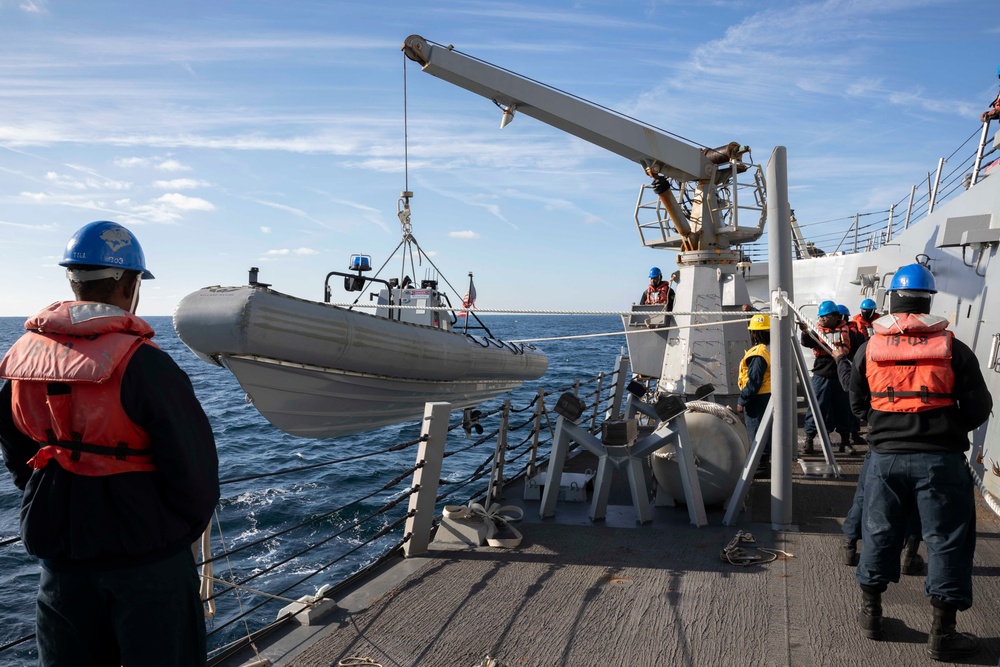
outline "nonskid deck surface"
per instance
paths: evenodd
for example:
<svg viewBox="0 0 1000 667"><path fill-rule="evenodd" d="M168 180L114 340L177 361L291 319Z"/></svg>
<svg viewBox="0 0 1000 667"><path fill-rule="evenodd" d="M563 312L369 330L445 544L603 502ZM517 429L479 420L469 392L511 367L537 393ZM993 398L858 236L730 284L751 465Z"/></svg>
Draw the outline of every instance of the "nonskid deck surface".
<svg viewBox="0 0 1000 667"><path fill-rule="evenodd" d="M842 480L796 477L794 484L795 517L799 531L770 531L770 492L765 479L756 481L739 527L754 534L757 545L785 550L795 557L747 567L722 562L719 551L738 529L721 525L721 511L709 511L710 526L689 526L685 508L657 508L653 523L637 527L630 506L609 506L608 521L593 523L587 518L588 503L559 503L555 519L538 520L538 501L519 501L519 488L506 501L525 506L524 541L517 549L479 549L438 553L389 586L368 608L335 611L329 626L285 643L285 656L273 664L301 667L326 667L351 656L370 659L385 666L474 666L490 655L501 665L845 665L934 664L925 653L931 611L923 592L923 577L904 577L884 595L887 641L875 642L862 638L854 620L860 597L852 568L842 564L840 522L850 502L862 458L839 457L846 474ZM977 605L959 616L959 628L983 639L981 653L966 664L996 665L1000 649L1000 634L991 602L1000 598L1000 522L981 502L974 574Z"/></svg>

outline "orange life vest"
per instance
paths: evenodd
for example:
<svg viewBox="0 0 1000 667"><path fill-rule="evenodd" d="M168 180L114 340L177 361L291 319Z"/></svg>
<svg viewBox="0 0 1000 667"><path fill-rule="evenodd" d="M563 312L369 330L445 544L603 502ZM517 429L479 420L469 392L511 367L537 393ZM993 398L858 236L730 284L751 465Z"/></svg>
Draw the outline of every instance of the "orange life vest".
<svg viewBox="0 0 1000 667"><path fill-rule="evenodd" d="M817 325L817 329L822 336L831 347L839 347L846 353L850 353L850 330L846 322L840 321L836 327L830 328ZM816 357L826 356L830 356L829 352L824 348L818 346L812 349Z"/></svg>
<svg viewBox="0 0 1000 667"><path fill-rule="evenodd" d="M19 430L43 446L29 462L36 469L42 469L51 459L70 472L86 476L101 476L129 472L154 470L149 434L127 416L120 399L122 376L132 356L141 345L156 345L149 340L155 333L146 322L114 306L91 302L58 302L39 312L25 323L26 333L12 346L0 363L0 376L12 381L12 410L14 422Z"/></svg>
<svg viewBox="0 0 1000 667"><path fill-rule="evenodd" d="M919 412L955 404L952 395L955 380L951 362L953 333L947 330L947 320L936 316L908 314L886 315L873 323L875 334L868 342L866 357L867 375L871 396L872 409L887 412Z"/></svg>
<svg viewBox="0 0 1000 667"><path fill-rule="evenodd" d="M655 287L651 285L646 289L646 305L659 304L669 304L670 300L670 295L671 289L668 282L661 280L659 284Z"/></svg>
<svg viewBox="0 0 1000 667"><path fill-rule="evenodd" d="M870 338L874 333L873 324L871 321L867 320L859 313L853 317L851 321L854 324L857 331L864 335L866 339Z"/></svg>

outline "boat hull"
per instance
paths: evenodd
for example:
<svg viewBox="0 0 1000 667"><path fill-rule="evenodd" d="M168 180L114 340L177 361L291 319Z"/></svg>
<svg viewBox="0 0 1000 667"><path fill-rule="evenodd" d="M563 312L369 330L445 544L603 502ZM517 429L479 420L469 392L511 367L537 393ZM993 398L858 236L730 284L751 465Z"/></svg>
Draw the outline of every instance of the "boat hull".
<svg viewBox="0 0 1000 667"><path fill-rule="evenodd" d="M449 402L456 408L467 407L498 396L546 373L547 357L533 346L506 343L493 339L392 320L326 304L296 298L261 287L208 287L186 296L174 313L174 327L182 341L203 360L229 368L255 406L270 423L292 435L317 438L335 437L420 418L427 401Z"/></svg>

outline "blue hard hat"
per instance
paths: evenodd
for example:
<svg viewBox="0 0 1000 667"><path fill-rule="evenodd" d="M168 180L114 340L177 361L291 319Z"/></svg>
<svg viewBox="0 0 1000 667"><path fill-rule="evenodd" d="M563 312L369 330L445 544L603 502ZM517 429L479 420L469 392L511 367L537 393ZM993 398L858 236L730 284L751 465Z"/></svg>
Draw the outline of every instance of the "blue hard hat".
<svg viewBox="0 0 1000 667"><path fill-rule="evenodd" d="M860 305L860 310L875 310L877 306L874 300L869 298L864 300Z"/></svg>
<svg viewBox="0 0 1000 667"><path fill-rule="evenodd" d="M658 267L653 267L650 269L649 276L650 279L659 277L663 277L661 271Z"/></svg>
<svg viewBox="0 0 1000 667"><path fill-rule="evenodd" d="M60 266L68 267L84 265L118 268L141 273L142 278L147 280L155 278L146 268L143 250L135 236L126 228L117 223L108 221L96 221L88 224L78 230L68 242Z"/></svg>
<svg viewBox="0 0 1000 667"><path fill-rule="evenodd" d="M931 293L936 293L935 282L933 275L926 267L920 264L911 264L900 267L893 277L888 291L904 290L919 291L923 291Z"/></svg>
<svg viewBox="0 0 1000 667"><path fill-rule="evenodd" d="M832 314L839 314L839 310L837 304L832 301L828 300L823 302L819 305L818 314L820 317Z"/></svg>
<svg viewBox="0 0 1000 667"><path fill-rule="evenodd" d="M849 317L850 315L850 311L845 305L839 304L838 304L837 308L841 315L845 317Z"/></svg>

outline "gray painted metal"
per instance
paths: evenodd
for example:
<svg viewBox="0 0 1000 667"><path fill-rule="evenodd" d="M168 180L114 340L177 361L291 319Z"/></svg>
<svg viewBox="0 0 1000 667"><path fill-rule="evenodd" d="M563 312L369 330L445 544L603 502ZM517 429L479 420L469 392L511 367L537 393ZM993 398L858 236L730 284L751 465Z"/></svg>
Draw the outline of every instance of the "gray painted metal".
<svg viewBox="0 0 1000 667"><path fill-rule="evenodd" d="M741 317L741 306L750 302L745 284L735 265L683 266L678 270L679 278L675 288L674 308L679 314L671 317L680 330L668 332L662 365L657 375L660 379L657 391L674 394L691 395L702 385L711 384L716 386L716 396L737 395L739 391L737 384L738 367L749 341L746 319ZM636 341L650 347L658 334L635 334L628 338L630 349L637 336L646 336ZM718 315L702 315L698 312L718 312L733 311L733 322L721 323ZM654 353L637 349L641 355L649 356ZM715 326L703 326L714 322Z"/></svg>
<svg viewBox="0 0 1000 667"><path fill-rule="evenodd" d="M699 149L646 126L562 92L445 47L433 44L418 35L412 35L404 41L404 54L420 64L425 72L483 97L548 124L644 166L654 161L662 163L661 172L669 177L684 181L704 179L708 174L710 163Z"/></svg>
<svg viewBox="0 0 1000 667"><path fill-rule="evenodd" d="M742 207L760 214L754 227L741 227L738 222L740 187L756 191L748 199L764 198L759 166L742 164L742 155L750 149L735 142L716 148L696 148L654 127L457 51L453 48L434 44L417 35L412 35L404 41L403 52L410 59L420 64L425 72L491 100L503 109L501 129L520 112L639 164L648 176L663 175L679 182L682 193L664 192L657 195L652 205L641 203L647 188L642 188L636 210L636 222L645 246L681 248L681 236L697 239L694 245L713 253L718 248L728 248L733 244L750 242L760 237L765 219L757 204ZM641 210L656 211L658 219L652 222L640 222ZM738 183L740 171L748 171L749 182ZM686 199L692 203L688 213L678 201ZM672 224L681 235L672 239L669 229ZM659 231L648 239L646 232Z"/></svg>
<svg viewBox="0 0 1000 667"><path fill-rule="evenodd" d="M723 525L732 525L743 509L748 494L763 453L762 443L772 434L774 409L777 399L772 392L772 398L767 405L761 419L760 424L750 448L750 453L741 471L740 478L726 507L726 512L723 519ZM773 459L779 457L774 455L777 450L772 443L772 480L776 478ZM790 504L781 503L782 516L785 509L791 510Z"/></svg>
<svg viewBox="0 0 1000 667"><path fill-rule="evenodd" d="M413 487L420 490L409 497L408 511L413 513L405 522L405 533L411 537L404 545L403 550L407 558L426 553L431 535L435 513L436 499L447 437L448 426L451 407L447 402L426 403L421 432L422 440L419 445L416 461L418 467L413 476Z"/></svg>
<svg viewBox="0 0 1000 667"><path fill-rule="evenodd" d="M774 268L768 278L768 286L765 301L771 305L772 402L774 423L772 429L772 483L771 523L774 528L790 527L792 514L792 489L791 462L797 455L797 438L794 372L792 362L792 351L797 348L792 341L793 329L787 306L781 297L793 292L793 275L790 269L792 226L791 212L788 205L786 148L775 147L767 167L768 201L768 214L771 221L769 259Z"/></svg>

